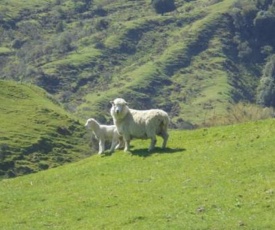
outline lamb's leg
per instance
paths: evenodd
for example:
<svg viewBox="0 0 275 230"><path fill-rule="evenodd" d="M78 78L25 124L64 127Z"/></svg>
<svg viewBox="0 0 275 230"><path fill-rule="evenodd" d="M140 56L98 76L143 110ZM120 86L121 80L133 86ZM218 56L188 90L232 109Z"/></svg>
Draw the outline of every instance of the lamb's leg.
<svg viewBox="0 0 275 230"><path fill-rule="evenodd" d="M149 152L153 150L155 146L156 142L156 137L154 136L152 137L151 138L151 143L149 148L148 149Z"/></svg>
<svg viewBox="0 0 275 230"><path fill-rule="evenodd" d="M118 142L119 141L115 138L113 138L110 150L108 151L113 152L115 148L115 147Z"/></svg>
<svg viewBox="0 0 275 230"><path fill-rule="evenodd" d="M99 143L99 150L98 154L102 154L104 152L105 148L105 141L104 140L100 140Z"/></svg>

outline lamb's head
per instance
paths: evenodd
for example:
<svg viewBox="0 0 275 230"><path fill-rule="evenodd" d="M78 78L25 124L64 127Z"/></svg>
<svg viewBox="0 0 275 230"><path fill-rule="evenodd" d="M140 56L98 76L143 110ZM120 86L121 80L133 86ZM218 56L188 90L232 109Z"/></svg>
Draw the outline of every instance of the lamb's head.
<svg viewBox="0 0 275 230"><path fill-rule="evenodd" d="M91 118L87 119L87 120L85 124L85 127L88 129L93 127L96 122L95 119Z"/></svg>
<svg viewBox="0 0 275 230"><path fill-rule="evenodd" d="M112 106L111 111L111 115L115 118L117 119L122 118L127 114L128 110L127 103L124 99L120 98L117 98L113 101L111 101Z"/></svg>

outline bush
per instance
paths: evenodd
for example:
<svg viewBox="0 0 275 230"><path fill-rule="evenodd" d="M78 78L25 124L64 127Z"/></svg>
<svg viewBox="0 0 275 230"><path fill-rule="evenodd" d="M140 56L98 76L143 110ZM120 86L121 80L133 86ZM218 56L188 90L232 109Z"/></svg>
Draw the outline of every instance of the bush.
<svg viewBox="0 0 275 230"><path fill-rule="evenodd" d="M257 14L256 18L254 20L254 24L256 32L257 37L262 40L264 41L268 41L274 39L275 34L274 30L275 24L275 15L272 13L268 11L259 11Z"/></svg>
<svg viewBox="0 0 275 230"><path fill-rule="evenodd" d="M256 1L257 7L257 8L264 9L268 9L268 7L272 4L273 0L258 0Z"/></svg>
<svg viewBox="0 0 275 230"><path fill-rule="evenodd" d="M257 90L257 103L263 106L275 106L275 55L272 55L268 62L266 64L263 70L262 76L258 87Z"/></svg>
<svg viewBox="0 0 275 230"><path fill-rule="evenodd" d="M264 108L258 105L253 104L249 104L242 102L238 102L240 103L230 105L227 110L227 114L226 115L218 116L214 116L208 120L203 123L202 126L210 127L212 126L225 125L229 125L241 123L266 119L274 117L274 109L272 108Z"/></svg>
<svg viewBox="0 0 275 230"><path fill-rule="evenodd" d="M57 33L63 32L64 30L64 25L63 21L59 21L57 24L55 29Z"/></svg>
<svg viewBox="0 0 275 230"><path fill-rule="evenodd" d="M93 2L92 0L73 0L74 4L74 8L75 12L80 13L82 13L88 10L89 10L89 8Z"/></svg>
<svg viewBox="0 0 275 230"><path fill-rule="evenodd" d="M174 11L176 8L174 1L175 0L152 0L151 2L154 9L155 9L156 13L161 14L163 15L164 13Z"/></svg>
<svg viewBox="0 0 275 230"><path fill-rule="evenodd" d="M73 50L74 47L73 47L72 43L74 39L74 37L72 33L68 32L63 32L65 33L60 34L60 36L59 36L57 41L56 42L56 48L59 52L60 53L65 53Z"/></svg>
<svg viewBox="0 0 275 230"><path fill-rule="evenodd" d="M99 31L107 29L109 25L109 22L107 20L103 19L98 19L100 20L96 21L95 28Z"/></svg>
<svg viewBox="0 0 275 230"><path fill-rule="evenodd" d="M16 38L17 39L14 39L11 43L11 47L14 49L20 49L25 42L25 40L21 40Z"/></svg>
<svg viewBox="0 0 275 230"><path fill-rule="evenodd" d="M244 42L240 42L240 43L237 48L238 48L238 57L243 60L246 61L250 61L251 59L252 49L250 47L248 42L246 41Z"/></svg>
<svg viewBox="0 0 275 230"><path fill-rule="evenodd" d="M38 167L39 165L39 169L45 170L49 168L48 162L46 161L41 161L40 163L39 161Z"/></svg>

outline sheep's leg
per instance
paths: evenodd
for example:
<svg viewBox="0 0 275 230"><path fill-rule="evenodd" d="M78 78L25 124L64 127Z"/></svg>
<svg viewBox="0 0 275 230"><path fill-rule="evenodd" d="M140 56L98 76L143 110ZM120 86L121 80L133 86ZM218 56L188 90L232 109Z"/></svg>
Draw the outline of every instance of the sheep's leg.
<svg viewBox="0 0 275 230"><path fill-rule="evenodd" d="M119 139L117 146L116 145L115 149L119 149L124 147L124 146L123 142L124 144L123 140L121 140Z"/></svg>
<svg viewBox="0 0 275 230"><path fill-rule="evenodd" d="M99 150L98 154L102 154L104 152L105 148L105 141L104 140L100 140L99 143Z"/></svg>
<svg viewBox="0 0 275 230"><path fill-rule="evenodd" d="M119 137L118 143L115 148L116 149L123 148L124 145L123 138Z"/></svg>
<svg viewBox="0 0 275 230"><path fill-rule="evenodd" d="M163 143L162 148L166 148L167 141L169 137L169 134L166 132L165 132L161 135L163 139Z"/></svg>
<svg viewBox="0 0 275 230"><path fill-rule="evenodd" d="M125 152L129 151L130 141L130 139L124 139L125 144L124 151Z"/></svg>
<svg viewBox="0 0 275 230"><path fill-rule="evenodd" d="M148 150L149 152L153 150L155 146L156 142L156 138L154 135L151 139L151 143L149 149Z"/></svg>
<svg viewBox="0 0 275 230"><path fill-rule="evenodd" d="M116 145L115 149L117 149L121 148L121 142L120 142Z"/></svg>

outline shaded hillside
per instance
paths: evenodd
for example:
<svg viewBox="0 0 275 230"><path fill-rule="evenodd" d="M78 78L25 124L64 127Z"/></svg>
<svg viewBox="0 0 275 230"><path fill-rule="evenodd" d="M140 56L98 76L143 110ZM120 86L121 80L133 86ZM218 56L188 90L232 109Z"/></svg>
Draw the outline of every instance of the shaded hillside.
<svg viewBox="0 0 275 230"><path fill-rule="evenodd" d="M159 148L149 155L147 149L149 141L137 140L132 141L132 154L117 150L112 156L100 157L96 155L78 162L34 174L7 180L0 181L0 208L1 212L0 221L1 228L6 230L53 229L83 230L92 229L182 229L190 230L197 229L275 229L274 215L275 193L275 144L275 120L268 120L238 125L188 131L171 131L167 149L163 150Z"/></svg>
<svg viewBox="0 0 275 230"><path fill-rule="evenodd" d="M34 172L58 166L63 164L81 159L90 155L88 145L85 141L84 135L86 131L83 125L60 107L60 105L56 104L55 100L44 91L35 86L15 83L8 81L0 81L0 109L1 113L0 118L0 177L11 177Z"/></svg>
<svg viewBox="0 0 275 230"><path fill-rule="evenodd" d="M275 44L272 29L275 24L274 2L270 0L210 0L175 1L176 10L162 15L156 14L149 0L139 1L117 0L90 1L63 0L41 1L37 2L29 0L16 5L14 1L7 1L0 9L1 16L0 65L0 77L32 82L42 87L52 94L70 110L83 118L93 116L104 122L111 120L108 114L110 100L116 97L125 97L135 108L148 108L157 107L165 109L171 115L173 127L180 128L186 120L197 125L218 114L226 114L229 104L244 101L270 106L274 103L267 103L272 93L265 84L260 82L266 63L270 62ZM269 77L270 87L272 87L273 77Z"/></svg>

